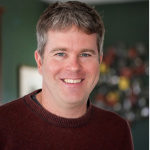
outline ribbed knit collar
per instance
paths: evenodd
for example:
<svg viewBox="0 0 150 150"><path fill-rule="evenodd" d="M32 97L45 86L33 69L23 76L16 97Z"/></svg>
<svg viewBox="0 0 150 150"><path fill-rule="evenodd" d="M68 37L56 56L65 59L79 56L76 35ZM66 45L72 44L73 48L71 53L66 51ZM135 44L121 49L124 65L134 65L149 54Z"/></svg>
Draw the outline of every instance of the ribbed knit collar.
<svg viewBox="0 0 150 150"><path fill-rule="evenodd" d="M32 95L38 92L39 91L34 91L36 92L33 92L29 94L24 97L24 101L30 109L36 113L39 117L45 121L46 121L55 126L64 127L64 128L73 127L78 127L83 125L87 123L91 119L93 111L92 110L92 104L89 104L88 110L87 110L86 114L85 114L82 116L78 118L72 119L65 118L57 116L49 112L39 105L32 100L31 97Z"/></svg>

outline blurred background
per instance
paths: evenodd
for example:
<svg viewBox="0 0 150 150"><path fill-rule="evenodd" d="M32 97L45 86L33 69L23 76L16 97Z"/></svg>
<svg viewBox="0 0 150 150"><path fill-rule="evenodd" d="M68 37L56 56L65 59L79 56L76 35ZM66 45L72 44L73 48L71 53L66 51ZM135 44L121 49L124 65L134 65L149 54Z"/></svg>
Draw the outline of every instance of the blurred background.
<svg viewBox="0 0 150 150"><path fill-rule="evenodd" d="M131 127L134 143L134 150L149 150L149 0L93 0L88 2L84 0L82 1L94 6L101 15L104 22L106 31L104 45L104 58L100 68L101 73L99 81L93 92L90 95L92 102L98 106L115 112L121 115L129 121ZM0 105L7 103L20 96L20 68L23 66L32 67L36 68L36 64L34 58L34 52L37 48L36 35L36 29L35 29L37 21L40 15L48 5L55 0L15 0L0 0ZM34 79L34 75L29 78L29 80Z"/></svg>

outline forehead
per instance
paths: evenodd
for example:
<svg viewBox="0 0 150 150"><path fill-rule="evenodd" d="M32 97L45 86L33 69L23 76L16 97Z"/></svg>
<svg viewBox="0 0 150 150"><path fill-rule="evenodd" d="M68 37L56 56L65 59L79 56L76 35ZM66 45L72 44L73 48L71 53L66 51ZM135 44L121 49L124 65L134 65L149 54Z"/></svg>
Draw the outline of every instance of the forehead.
<svg viewBox="0 0 150 150"><path fill-rule="evenodd" d="M96 33L92 34L88 34L78 28L73 26L74 27L68 28L70 29L60 30L49 30L47 34L48 38L47 40L47 44L45 45L49 46L47 45L56 46L71 46L75 48L80 47L80 48L84 48L97 49L97 35Z"/></svg>

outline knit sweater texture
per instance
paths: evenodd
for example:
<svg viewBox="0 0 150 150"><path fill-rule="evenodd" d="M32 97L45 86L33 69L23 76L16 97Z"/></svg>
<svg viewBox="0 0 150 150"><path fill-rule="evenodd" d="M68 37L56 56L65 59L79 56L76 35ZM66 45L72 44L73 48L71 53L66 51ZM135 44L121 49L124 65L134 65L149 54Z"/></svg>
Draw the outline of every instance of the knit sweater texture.
<svg viewBox="0 0 150 150"><path fill-rule="evenodd" d="M0 149L3 150L133 150L133 145L132 138L129 126L126 120L114 113L106 110L101 109L91 104L90 105L85 115L79 118L73 119L69 119L57 116L47 111L42 107L33 101L31 97L36 91L19 99L15 100L0 107Z"/></svg>

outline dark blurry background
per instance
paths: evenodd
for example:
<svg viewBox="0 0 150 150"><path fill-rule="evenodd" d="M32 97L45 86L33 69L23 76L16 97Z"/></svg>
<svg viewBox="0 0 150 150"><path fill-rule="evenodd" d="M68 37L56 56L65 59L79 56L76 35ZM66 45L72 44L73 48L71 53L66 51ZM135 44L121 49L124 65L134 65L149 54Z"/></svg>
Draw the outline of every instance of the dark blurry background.
<svg viewBox="0 0 150 150"><path fill-rule="evenodd" d="M105 25L106 31L104 45L104 58L100 68L101 72L101 76L98 84L91 95L91 99L97 106L105 108L115 112L126 118L130 122L133 137L135 150L148 150L149 144L149 107L148 109L149 102L148 89L149 77L148 79L149 72L148 68L149 50L149 1L134 2L99 4L93 4L102 17ZM24 65L37 67L34 59L34 52L37 46L36 39L36 33L35 26L40 15L49 4L36 0L0 0L1 25L0 44L0 105L11 101L19 97L19 67Z"/></svg>

